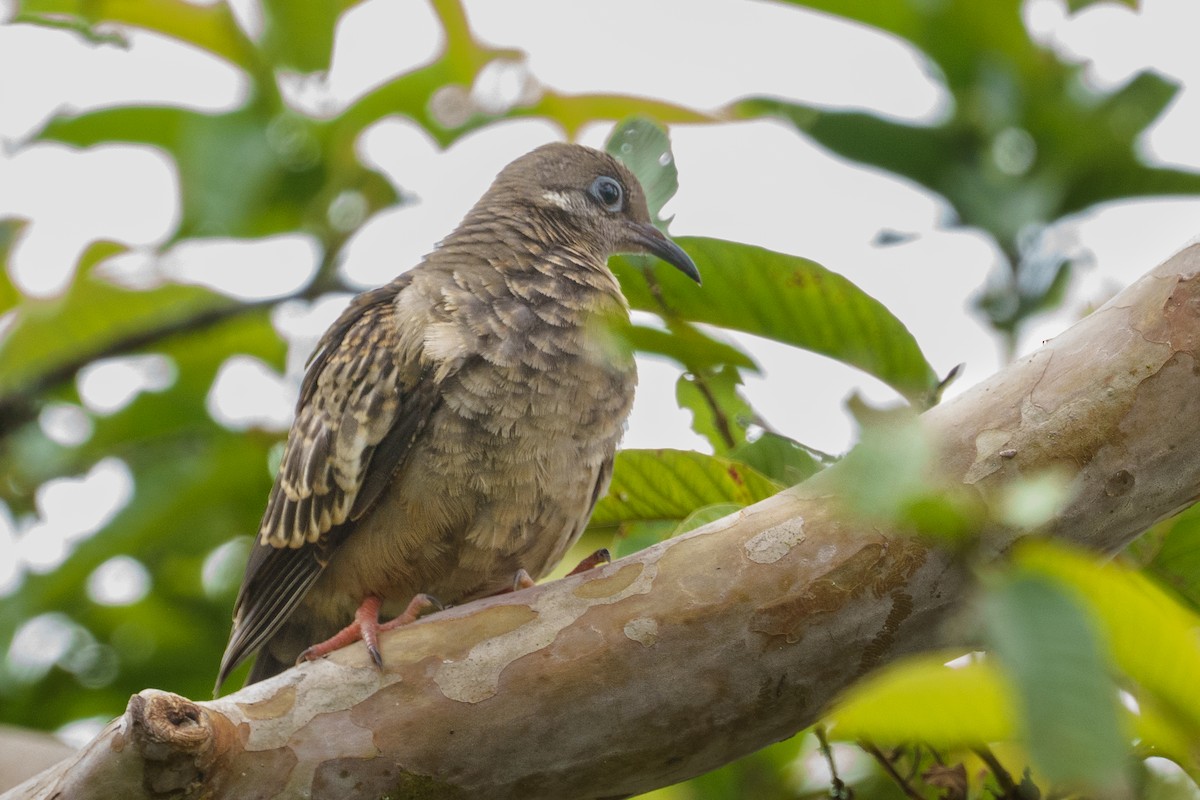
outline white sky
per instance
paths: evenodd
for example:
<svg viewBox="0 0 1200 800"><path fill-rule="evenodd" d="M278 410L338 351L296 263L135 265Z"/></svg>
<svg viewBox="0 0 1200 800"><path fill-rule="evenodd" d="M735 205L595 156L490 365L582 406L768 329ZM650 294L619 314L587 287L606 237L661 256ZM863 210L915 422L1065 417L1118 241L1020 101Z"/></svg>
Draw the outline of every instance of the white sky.
<svg viewBox="0 0 1200 800"><path fill-rule="evenodd" d="M52 144L16 147L54 112L133 102L169 103L210 111L234 109L244 98L247 85L236 70L198 51L146 33L131 33L132 49L92 48L70 33L27 26L0 26L0 214L30 217L33 224L13 255L14 278L29 294L51 294L68 282L76 255L94 238L116 238L144 251L117 265L130 277L154 271L211 284L240 296L276 296L295 290L312 274L317 256L312 242L298 234L259 242L186 243L155 265L143 253L166 239L179 216L177 178L169 159L148 147L112 146L79 151ZM939 229L946 210L938 198L901 181L833 159L780 123L765 121L712 126L676 126L671 132L681 176L672 232L739 240L813 258L856 282L906 322L939 374L962 362L967 367L951 395L985 378L999 368L997 343L968 308L995 258L988 240L969 231ZM782 4L728 0L611 0L583 5L546 0L466 1L470 21L481 38L530 53L529 68L541 83L567 92L604 91L657 96L708 109L747 94L772 94L831 106L868 108L909 120L932 120L944 109L945 95L927 76L918 53L896 40ZM472 134L442 153L417 125L386 119L363 134L359 151L420 203L378 215L348 246L346 275L364 285L380 284L412 265L454 226L504 163L559 134L538 120L509 122ZM1200 7L1194 0L1144 0L1141 14L1116 5L1097 6L1067 21L1063 0L1030 0L1025 13L1031 29L1072 57L1091 62L1090 76L1098 85L1116 85L1148 66L1184 83L1177 100L1144 139L1144 151L1154 161L1200 167L1200 61L1194 54ZM1084 305L1124 286L1174 252L1200 229L1200 200L1151 200L1111 206L1085 215L1062 231L1095 252L1095 265L1083 275L1064 311L1033 325L1022 344L1024 352L1063 329ZM332 113L381 80L433 58L439 46L437 25L426 3L370 0L345 15L336 40L333 68L325 80L289 81L284 92L298 107ZM746 380L752 403L779 429L825 451L841 452L854 436L842 403L852 390L886 402L891 390L847 367L773 343L752 341L765 375ZM112 512L111 498L128 494L129 473L113 459L80 480L58 482L45 494L80 512L75 521L46 506L37 520L11 520L0 507L0 595L16 586L22 569L49 569ZM306 350L345 299L306 308L293 303L276 316L279 327L300 340L285 380L244 356L223 368L209 408L228 424L285 426ZM674 401L675 368L647 361L625 445L636 447L701 447ZM149 388L171 378L156 361L133 359L109 370L111 382L139 376ZM105 386L103 370L82 382L88 407L100 412L129 401ZM60 409L43 416L47 430L66 439L88 435L77 413ZM519 91L518 74L496 69L482 82L499 93ZM877 249L870 243L881 229L917 234L910 243ZM258 26L255 0L236 0L239 17L253 34ZM96 587L136 573L123 560L95 579ZM599 147L609 131L599 124L588 129L582 141ZM0 20L11 16L11 0L0 0Z"/></svg>

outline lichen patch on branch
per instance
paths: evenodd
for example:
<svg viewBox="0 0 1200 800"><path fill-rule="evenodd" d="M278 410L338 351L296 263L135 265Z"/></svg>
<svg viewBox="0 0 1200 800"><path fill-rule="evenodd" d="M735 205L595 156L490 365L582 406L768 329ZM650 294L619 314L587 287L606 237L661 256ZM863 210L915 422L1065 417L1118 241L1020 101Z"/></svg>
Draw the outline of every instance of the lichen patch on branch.
<svg viewBox="0 0 1200 800"><path fill-rule="evenodd" d="M652 618L640 617L629 621L625 624L623 631L626 637L643 645L649 647L656 643L658 638L658 622Z"/></svg>
<svg viewBox="0 0 1200 800"><path fill-rule="evenodd" d="M744 551L750 560L760 564L768 564L776 562L788 554L793 548L804 540L804 520L798 517L762 531L751 538L743 546Z"/></svg>

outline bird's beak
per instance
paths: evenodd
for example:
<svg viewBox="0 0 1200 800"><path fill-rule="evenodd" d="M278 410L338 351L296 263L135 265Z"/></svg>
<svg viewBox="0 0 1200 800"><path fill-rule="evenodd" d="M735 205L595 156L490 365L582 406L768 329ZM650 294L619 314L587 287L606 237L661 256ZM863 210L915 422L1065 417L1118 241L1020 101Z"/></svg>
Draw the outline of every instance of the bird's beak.
<svg viewBox="0 0 1200 800"><path fill-rule="evenodd" d="M675 267L698 284L702 283L698 269L687 253L649 222L631 225L630 240L638 249L656 256Z"/></svg>

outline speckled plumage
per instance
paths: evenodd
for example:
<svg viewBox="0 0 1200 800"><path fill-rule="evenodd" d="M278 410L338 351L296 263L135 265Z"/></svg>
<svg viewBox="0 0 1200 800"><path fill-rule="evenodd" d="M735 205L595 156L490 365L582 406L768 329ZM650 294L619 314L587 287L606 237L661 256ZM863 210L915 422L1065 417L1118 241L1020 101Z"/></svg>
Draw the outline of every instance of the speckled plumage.
<svg viewBox="0 0 1200 800"><path fill-rule="evenodd" d="M260 652L248 682L260 680L290 666L307 646L331 636L351 621L364 596L380 597L385 615L398 613L416 593L426 592L448 603L459 603L508 589L521 568L537 578L553 567L578 537L611 475L613 456L632 402L636 377L633 360L596 336L603 319L628 316L627 305L605 260L613 251L654 251L694 277L694 266L680 250L652 229L640 187L630 172L608 155L575 145L555 144L540 148L510 164L456 230L419 264L387 285L358 296L322 338L308 368L283 458L246 571L218 683L245 657ZM624 193L621 209L606 207L594 188L601 175L618 180Z"/></svg>

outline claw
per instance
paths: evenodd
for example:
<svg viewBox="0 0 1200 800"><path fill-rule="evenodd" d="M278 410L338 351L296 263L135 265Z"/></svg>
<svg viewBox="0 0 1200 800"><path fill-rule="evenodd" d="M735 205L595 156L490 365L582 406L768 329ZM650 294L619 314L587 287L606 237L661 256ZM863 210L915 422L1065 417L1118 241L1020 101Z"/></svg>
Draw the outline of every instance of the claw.
<svg viewBox="0 0 1200 800"><path fill-rule="evenodd" d="M359 640L363 641L372 660L378 668L382 669L383 661L378 642L379 633L397 628L415 621L423 612L431 609L444 611L444 605L435 598L422 593L414 596L403 613L384 623L379 623L378 616L383 600L374 596L367 596L355 613L354 621L328 639L305 649L297 659L297 664L319 658Z"/></svg>
<svg viewBox="0 0 1200 800"><path fill-rule="evenodd" d="M512 591L516 591L533 587L536 583L524 568L520 568L517 572L513 579Z"/></svg>

